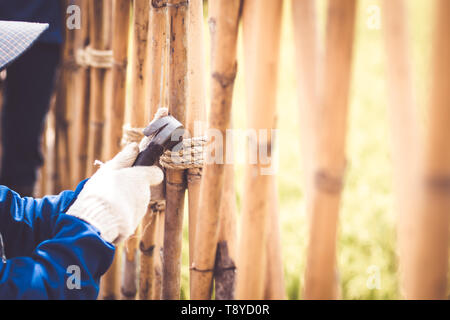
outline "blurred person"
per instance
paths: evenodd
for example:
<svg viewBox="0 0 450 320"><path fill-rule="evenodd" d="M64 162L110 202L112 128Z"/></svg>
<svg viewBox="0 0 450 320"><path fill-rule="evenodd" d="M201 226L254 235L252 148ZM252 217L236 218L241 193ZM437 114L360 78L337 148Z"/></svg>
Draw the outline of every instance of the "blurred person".
<svg viewBox="0 0 450 320"><path fill-rule="evenodd" d="M13 189L23 196L32 196L37 176L37 171L43 162L43 158L40 147L42 133L54 85L55 74L60 60L63 38L63 12L60 0L0 0L0 20L37 22L48 23L49 27L29 50L10 65L7 70L7 76L5 84L1 124L2 146L2 154L0 176L0 184L5 185Z"/></svg>

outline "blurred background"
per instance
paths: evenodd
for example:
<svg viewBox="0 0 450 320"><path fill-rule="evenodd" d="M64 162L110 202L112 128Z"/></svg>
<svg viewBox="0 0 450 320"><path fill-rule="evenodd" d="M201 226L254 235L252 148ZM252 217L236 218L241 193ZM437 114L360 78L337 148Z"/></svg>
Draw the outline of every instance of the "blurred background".
<svg viewBox="0 0 450 320"><path fill-rule="evenodd" d="M390 152L390 132L387 105L385 49L383 40L382 19L377 20L377 9L382 14L380 0L359 0L355 33L352 80L350 96L347 147L347 168L345 186L342 199L338 232L338 265L342 299L400 299L396 243L394 200L392 188L392 168ZM278 125L278 179L283 261L287 294L288 299L301 298L306 259L307 231L307 218L305 214L302 157L299 124L300 115L297 93L296 67L291 6L291 1L284 1L280 50L277 105ZM423 105L427 94L431 36L431 6L425 0L407 0L410 27L415 89L419 105ZM238 75L235 85L233 107L234 127L244 129L246 121L245 89L243 68L242 31L238 49ZM245 155L245 145L235 138L237 209L241 209L241 200L243 189L243 160L237 157ZM184 249L182 272L182 297L189 298L189 282L188 251ZM317 0L322 41L324 36L326 13L326 0ZM186 216L183 247L187 247L188 233ZM209 48L209 34L205 31L206 47ZM379 277L379 283L373 283L373 277ZM206 65L209 71L209 59ZM207 16L205 11L205 24Z"/></svg>

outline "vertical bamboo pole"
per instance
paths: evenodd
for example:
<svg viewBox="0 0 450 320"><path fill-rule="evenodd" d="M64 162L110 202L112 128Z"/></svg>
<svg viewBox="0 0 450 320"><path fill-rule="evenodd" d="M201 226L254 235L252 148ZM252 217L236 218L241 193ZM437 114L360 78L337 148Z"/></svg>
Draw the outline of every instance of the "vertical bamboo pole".
<svg viewBox="0 0 450 320"><path fill-rule="evenodd" d="M111 103L111 107L106 110L105 154L103 158L110 159L116 155L121 149L122 127L123 127L126 98L126 84L129 32L129 25L131 4L131 0L114 0L113 7L113 36L112 45L114 61L114 65L112 71L112 83L113 89ZM120 298L120 277L121 255L121 248L117 247L113 263L108 271L102 278L102 290L101 295L104 300L116 300Z"/></svg>
<svg viewBox="0 0 450 320"><path fill-rule="evenodd" d="M269 300L280 300L286 298L285 292L284 277L282 258L282 253L280 223L278 214L279 210L278 205L278 189L276 180L276 176L272 176L271 186L272 190L270 191L269 198L270 207L269 212L270 216L268 220L267 232L267 257L266 262L267 266L266 271L266 285L264 295L264 299Z"/></svg>
<svg viewBox="0 0 450 320"><path fill-rule="evenodd" d="M203 0L194 0L190 2L189 9L188 42L188 63L187 86L187 111L186 128L189 132L191 136L202 136L205 134L206 118L205 62L203 23L204 25L203 12ZM200 185L202 173L202 168L187 169L188 204L189 210L189 264L191 265L193 261L196 222L198 213ZM197 122L197 128L194 127Z"/></svg>
<svg viewBox="0 0 450 320"><path fill-rule="evenodd" d="M294 37L296 48L297 77L299 98L300 120L300 138L302 145L303 157L303 164L305 175L306 212L310 212L310 192L313 181L311 171L311 163L314 163L313 154L314 136L314 121L313 117L315 114L314 109L317 102L317 91L319 46L317 26L316 5L316 0L292 0L292 9L294 29Z"/></svg>
<svg viewBox="0 0 450 320"><path fill-rule="evenodd" d="M180 295L181 246L182 244L182 226L184 210L184 199L186 184L184 171L168 169L166 172L166 211L165 215L164 248L163 277L162 298L169 300L179 299ZM182 123L185 123L186 116L185 112L186 100L187 52L187 42L188 2L181 0L169 0L170 42L169 98L169 112Z"/></svg>
<svg viewBox="0 0 450 320"><path fill-rule="evenodd" d="M102 154L104 140L103 135L105 120L105 107L106 90L108 83L108 78L110 75L110 68L91 67L91 80L89 126L87 168L88 176L95 172L94 161L101 158ZM106 0L104 1L90 1L90 20L92 24L90 30L90 47L95 50L111 50L111 42L112 30L111 26L112 18L112 0Z"/></svg>
<svg viewBox="0 0 450 320"><path fill-rule="evenodd" d="M145 110L149 110L151 115L155 114L158 108L163 106L164 102L164 95L166 88L164 81L165 52L167 33L167 0L162 0L158 1L152 0L150 10L150 20L152 24L148 35L149 53L149 74L150 76L149 103ZM160 276L161 261L159 252L158 239L160 224L160 217L164 215L164 209L160 208L156 205L151 206L143 222L144 229L141 238L140 248L141 252L140 269L140 291L139 296L141 300L154 299L160 299L161 295ZM152 186L151 192L153 201L162 201L165 197L164 180L159 186Z"/></svg>
<svg viewBox="0 0 450 320"><path fill-rule="evenodd" d="M239 251L236 299L264 299L267 262L267 250L268 232L267 228L271 214L279 215L277 212L271 213L271 209L275 208L271 203L276 195L271 196L274 173L264 173L268 166L273 165L271 150L272 144L272 130L276 125L276 91L282 6L282 2L274 0L262 2L253 0L244 1L243 17L244 47L246 74L247 102L247 128L255 130L256 136L249 139L249 143L253 145L258 154L256 163L247 163L245 172L244 197ZM261 152L267 152L270 159L260 159ZM261 131L265 133L266 137L260 135ZM270 261L271 265L277 261ZM248 154L248 159L253 155ZM283 281L282 278L275 281Z"/></svg>
<svg viewBox="0 0 450 320"><path fill-rule="evenodd" d="M224 138L227 130L230 126L233 88L237 70L236 53L238 30L241 4L240 0L220 0L209 3L209 22L211 37L212 52L211 61L211 108L208 120L208 127L220 131ZM203 165L203 176L200 188L200 203L198 212L202 214L202 219L197 219L195 234L194 258L191 267L191 299L209 299L211 295L213 272L215 262L219 231L220 208L221 198L224 182L224 164L214 162ZM211 155L213 151L218 152L223 150L215 150L217 143L214 143L208 129L208 141L212 142L207 145L206 155ZM224 146L222 155L226 155L226 144Z"/></svg>
<svg viewBox="0 0 450 320"><path fill-rule="evenodd" d="M346 161L345 156L345 145L349 88L350 84L353 40L356 5L356 0L338 0L328 2L328 17L326 41L326 51L323 69L323 86L319 92L319 101L316 107L315 126L316 138L313 145L315 158L314 164L312 164L314 183L311 193L312 200L311 207L309 241L305 282L305 299L329 299L337 297L335 282L336 278L336 244L338 215Z"/></svg>
<svg viewBox="0 0 450 320"><path fill-rule="evenodd" d="M130 126L133 128L144 128L148 123L148 119L145 118L146 113L145 109L146 103L146 91L148 78L147 75L147 45L149 25L149 12L150 8L148 0L133 0L133 38L131 68L131 94L130 117ZM137 249L139 242L138 232L128 240L125 245L125 260L122 287L122 295L124 299L135 299L137 291L137 280L136 276L137 260Z"/></svg>
<svg viewBox="0 0 450 320"><path fill-rule="evenodd" d="M406 12L406 0L383 0L384 35L387 58L387 70L388 80L387 85L390 101L389 105L392 142L391 146L394 171L394 189L396 193L397 229L397 236L400 265L400 277L404 276L403 267L407 265L408 247L409 239L412 234L410 217L411 207L411 186L416 175L415 166L412 162L416 161L419 141L418 111L412 81L413 77L411 63L409 37L409 27Z"/></svg>
<svg viewBox="0 0 450 320"><path fill-rule="evenodd" d="M72 124L73 113L75 109L75 94L74 90L77 71L79 67L76 62L76 52L78 48L79 40L79 32L66 28L62 59L61 76L60 93L61 97L58 104L55 109L56 123L56 129L57 142L56 146L57 160L56 164L58 173L58 191L66 190L72 188L70 175L72 158L70 152L70 143L72 140ZM65 1L66 5L74 1ZM75 1L74 4L80 4Z"/></svg>
<svg viewBox="0 0 450 320"><path fill-rule="evenodd" d="M87 176L87 150L89 125L88 127L89 115L90 85L90 70L88 66L77 61L80 67L76 75L74 82L75 99L74 106L74 124L73 129L74 133L74 140L72 144L73 148L72 153L75 158L73 162L72 175L72 181L74 185L78 183ZM80 39L77 45L77 53L89 44L89 31L90 25L89 21L90 17L89 12L89 0L81 0L80 6L82 14L81 24L81 28L75 31Z"/></svg>
<svg viewBox="0 0 450 320"><path fill-rule="evenodd" d="M407 248L409 256L404 267L404 281L405 295L407 299L445 299L447 291L448 255L449 246L450 178L450 148L448 144L450 137L448 126L450 119L450 39L447 35L450 31L450 2L445 0L436 0L433 18L434 32L432 42L432 56L431 71L432 77L430 99L427 105L428 119L425 129L425 140L419 156L419 170L420 194L413 198L414 207L409 217L411 221L413 233L409 235L409 240Z"/></svg>
<svg viewBox="0 0 450 320"><path fill-rule="evenodd" d="M237 241L236 200L234 184L234 166L226 163L224 171L224 181L222 194L222 198L220 202L220 208L219 235L216 254L216 258L214 270L215 290L215 296L216 300L233 300L235 295L236 273ZM229 147L226 152L232 152Z"/></svg>

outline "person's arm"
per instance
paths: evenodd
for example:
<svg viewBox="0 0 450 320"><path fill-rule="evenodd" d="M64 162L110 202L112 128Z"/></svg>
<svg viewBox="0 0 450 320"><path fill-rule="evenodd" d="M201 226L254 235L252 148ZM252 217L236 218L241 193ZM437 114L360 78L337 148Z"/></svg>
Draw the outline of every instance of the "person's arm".
<svg viewBox="0 0 450 320"><path fill-rule="evenodd" d="M58 196L52 196L41 199L22 198L16 193L5 187L0 187L0 231L3 236L7 261L0 264L0 298L5 299L94 299L98 296L100 278L110 266L114 253L114 246L102 239L98 230L90 224L70 215L62 214L73 203L85 183L81 183L75 192L67 190Z"/></svg>

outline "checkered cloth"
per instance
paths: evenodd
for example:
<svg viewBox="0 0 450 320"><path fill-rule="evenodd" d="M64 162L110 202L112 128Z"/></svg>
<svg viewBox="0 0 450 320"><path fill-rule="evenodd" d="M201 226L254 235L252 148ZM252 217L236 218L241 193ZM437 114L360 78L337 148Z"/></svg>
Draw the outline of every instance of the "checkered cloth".
<svg viewBox="0 0 450 320"><path fill-rule="evenodd" d="M33 44L34 42L49 26L48 24L9 21L0 21L0 70L4 69L7 65L17 58Z"/></svg>

